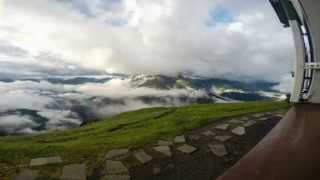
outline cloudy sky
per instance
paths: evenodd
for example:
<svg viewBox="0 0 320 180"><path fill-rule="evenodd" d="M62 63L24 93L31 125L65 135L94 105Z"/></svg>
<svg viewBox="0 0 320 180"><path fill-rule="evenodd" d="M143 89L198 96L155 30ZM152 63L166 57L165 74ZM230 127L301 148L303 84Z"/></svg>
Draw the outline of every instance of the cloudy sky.
<svg viewBox="0 0 320 180"><path fill-rule="evenodd" d="M21 74L37 75L58 74L85 74L106 72L128 73L126 74L151 73L173 75L183 72L192 73L198 75L236 79L259 79L277 81L285 79L290 69L290 63L294 57L293 44L290 30L282 27L267 0L125 0L0 0L0 76L7 76Z"/></svg>

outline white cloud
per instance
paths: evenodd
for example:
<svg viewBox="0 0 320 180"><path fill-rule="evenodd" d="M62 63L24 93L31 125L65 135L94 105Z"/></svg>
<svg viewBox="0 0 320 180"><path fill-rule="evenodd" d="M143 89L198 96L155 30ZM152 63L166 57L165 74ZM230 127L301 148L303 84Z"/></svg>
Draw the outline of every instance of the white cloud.
<svg viewBox="0 0 320 180"><path fill-rule="evenodd" d="M292 77L288 75L289 76L284 76L282 79L281 77L280 84L274 87L274 89L284 93L291 93L291 92L293 88L294 82L294 78L292 78Z"/></svg>
<svg viewBox="0 0 320 180"><path fill-rule="evenodd" d="M34 132L32 129L32 128L37 126L37 124L33 121L31 120L29 116L7 115L9 116L0 116L0 133L4 132L7 133L24 133L24 134L28 133L32 133Z"/></svg>
<svg viewBox="0 0 320 180"><path fill-rule="evenodd" d="M75 126L79 126L81 123L82 122L78 119L72 118L70 117L74 116L72 112L68 110L50 110L46 109L39 112L39 116L40 115L50 120L46 123L46 128L49 130L63 130L71 127L66 126L66 124L72 124Z"/></svg>
<svg viewBox="0 0 320 180"><path fill-rule="evenodd" d="M5 111L9 109L42 109L45 104L49 104L53 100L50 98L38 95L35 92L22 89L17 89L19 90L10 90L6 91L0 90L2 97L0 103L0 111Z"/></svg>
<svg viewBox="0 0 320 180"><path fill-rule="evenodd" d="M114 72L135 73L151 73L174 74L188 71L196 74L235 79L239 78L264 79L276 81L281 77L286 75L289 62L293 57L293 46L290 31L283 29L267 1L249 1L239 0L213 1L206 0L200 1L193 0L187 2L180 0L175 1L165 0L156 1L144 0L124 0L119 2L94 0L96 1L70 1L73 6L64 1L54 0L35 0L31 2L22 0L12 0L4 2L0 18L0 39L12 42L30 52L34 64L46 64L49 60L33 58L41 52L48 52L62 56L62 61L52 65L60 68L72 65L101 71L110 70ZM234 18L233 22L219 24L212 27L205 26L209 16L209 12L222 7L226 8ZM5 31L9 28L15 31Z"/></svg>
<svg viewBox="0 0 320 180"><path fill-rule="evenodd" d="M43 80L35 81L28 81L0 82L0 93L2 96L0 102L0 133L5 132L9 134L14 133L30 133L35 132L34 127L39 128L37 121L41 121L41 131L52 130L62 130L73 127L78 127L81 123L107 117L119 113L126 111L149 107L161 106L181 105L187 103L179 99L181 97L195 98L200 97L206 97L207 94L202 90L186 89L175 89L163 90L141 87L133 87L129 79L124 79L116 78L103 83L88 83L77 85L57 84L53 84ZM39 119L39 117L31 117L21 114L19 110L35 110L40 117L46 119ZM143 101L143 97L151 97L150 102Z"/></svg>
<svg viewBox="0 0 320 180"><path fill-rule="evenodd" d="M150 96L157 97L172 96L176 97L177 96L200 97L205 95L205 92L204 92L200 90L189 89L191 90L185 89L180 89L160 90L151 88L143 87L132 87L132 82L131 84L130 79L113 79L103 84L91 83L77 86L75 89L79 92L81 92L88 95L95 96L105 96L115 98L126 98L124 97L131 98L141 96Z"/></svg>

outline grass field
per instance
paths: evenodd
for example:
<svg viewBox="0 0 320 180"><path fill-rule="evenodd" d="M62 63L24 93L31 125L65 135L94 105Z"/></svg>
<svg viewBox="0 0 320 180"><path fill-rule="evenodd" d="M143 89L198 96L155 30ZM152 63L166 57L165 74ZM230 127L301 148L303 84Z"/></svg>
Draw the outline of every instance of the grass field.
<svg viewBox="0 0 320 180"><path fill-rule="evenodd" d="M44 134L27 136L18 136L4 137L0 138L0 167L0 172L7 168L15 167L19 164L28 164L31 158L60 155L66 163L84 161L90 163L97 161L103 157L106 151L114 148L129 147L134 148L154 141L160 138L172 137L183 132L200 127L217 120L249 114L261 112L278 110L288 108L289 104L282 102L252 102L250 103L220 104L213 104L195 105L180 107L156 108L143 109L125 113L76 129L59 132L53 132Z"/></svg>

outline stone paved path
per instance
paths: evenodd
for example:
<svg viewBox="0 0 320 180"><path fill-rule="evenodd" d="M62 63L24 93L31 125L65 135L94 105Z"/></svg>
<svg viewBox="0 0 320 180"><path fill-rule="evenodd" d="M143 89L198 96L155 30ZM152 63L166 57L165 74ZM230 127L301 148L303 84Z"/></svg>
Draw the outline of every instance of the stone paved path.
<svg viewBox="0 0 320 180"><path fill-rule="evenodd" d="M228 121L228 123L233 124L242 124L246 122L242 120L231 119L233 120Z"/></svg>
<svg viewBox="0 0 320 180"><path fill-rule="evenodd" d="M250 119L251 118L245 117L243 117L239 120L244 121L246 121Z"/></svg>
<svg viewBox="0 0 320 180"><path fill-rule="evenodd" d="M104 157L104 165L101 180L124 180L137 179L136 171L140 169L151 168L141 171L147 175L149 172L148 180L153 176L161 176L169 172L176 171L180 168L194 159L201 158L201 153L205 158L196 163L200 162L205 164L208 154L219 159L233 162L232 157L238 154L237 146L230 148L230 145L237 143L248 137L251 129L260 124L268 123L270 119L278 118L278 120L284 115L279 113L260 113L252 115L236 118L234 118L210 125L201 129L192 131L191 133L183 134L171 139L159 140L152 145L144 147L144 149L116 149L108 151ZM61 179L80 180L86 180L88 173L86 164L62 164L63 160L59 155L52 157L43 157L32 159L29 164L29 166L38 168L42 166L54 164L61 165ZM39 170L24 169L15 175L13 180L33 180L39 177ZM140 163L130 166L125 159L132 158ZM179 158L186 158L188 157L192 159L179 160ZM194 173L190 171L184 173ZM168 178L159 178L163 180Z"/></svg>
<svg viewBox="0 0 320 180"><path fill-rule="evenodd" d="M62 179L71 180L86 180L86 165L84 164L70 164L72 165L67 165L63 167L62 174Z"/></svg>
<svg viewBox="0 0 320 180"><path fill-rule="evenodd" d="M19 174L17 174L14 178L14 180L35 180L38 176L38 171L27 169L22 170Z"/></svg>
<svg viewBox="0 0 320 180"><path fill-rule="evenodd" d="M243 124L244 127L250 127L254 125L255 123L256 125L256 121L252 120L250 120Z"/></svg>
<svg viewBox="0 0 320 180"><path fill-rule="evenodd" d="M258 118L263 116L263 114L255 114L251 116Z"/></svg>
<svg viewBox="0 0 320 180"><path fill-rule="evenodd" d="M185 137L186 136L183 135L175 137L174 142L177 143L185 143L186 141Z"/></svg>
<svg viewBox="0 0 320 180"><path fill-rule="evenodd" d="M152 160L153 158L149 155L147 153L146 154L144 150L140 150L134 153L135 158L143 164L145 164Z"/></svg>
<svg viewBox="0 0 320 180"><path fill-rule="evenodd" d="M263 117L258 120L263 121L265 121L269 119L267 117Z"/></svg>
<svg viewBox="0 0 320 180"><path fill-rule="evenodd" d="M202 134L206 136L214 136L217 134L213 132L214 131L209 130L202 133Z"/></svg>
<svg viewBox="0 0 320 180"><path fill-rule="evenodd" d="M119 175L128 174L129 172L128 170L122 162L118 161L107 160L106 163L106 173L109 175Z"/></svg>
<svg viewBox="0 0 320 180"><path fill-rule="evenodd" d="M221 142L225 142L231 139L233 137L231 136L215 136L214 139Z"/></svg>
<svg viewBox="0 0 320 180"><path fill-rule="evenodd" d="M190 135L189 138L191 140L195 140L196 141L200 139L200 136L198 135Z"/></svg>
<svg viewBox="0 0 320 180"><path fill-rule="evenodd" d="M163 175L171 171L173 176L174 177L177 172L180 172L176 169L185 164L192 163L193 158L199 158L200 153L206 157L208 152L218 159L230 162L230 157L233 163L234 162L233 157L239 153L237 149L230 148L229 146L234 143L239 142L239 140L248 138L247 135L250 129L262 123L269 122L267 121L274 118L274 113L261 113L257 114L242 117L229 119L212 125L212 127L206 127L201 130L196 130L195 133L177 136L170 141L159 140L157 146L152 147L155 152L167 151L168 154L170 148L170 156L162 156L160 157L155 154L150 154L155 161L150 168L151 174L152 176L148 176L149 178L140 178L148 180L153 176L164 177L158 179L172 179ZM183 164L176 164L176 158L187 158L179 163ZM198 167L194 167L196 168L187 172L182 171L181 173L193 173L193 171L197 171ZM205 159L198 162L194 162L195 164L208 163ZM167 162L167 165L161 165L158 159L164 159L161 161ZM193 179L186 176L182 179ZM144 169L149 166L147 165L140 168ZM184 155L185 156L180 156L179 154ZM268 117L272 115L272 118ZM212 172L212 169L208 170Z"/></svg>
<svg viewBox="0 0 320 180"><path fill-rule="evenodd" d="M156 146L158 147L154 147L154 150L163 154L169 157L173 156L172 155L171 150L169 146Z"/></svg>
<svg viewBox="0 0 320 180"><path fill-rule="evenodd" d="M238 128L234 128L232 131L233 134L240 136L245 135L246 131L244 127L236 127Z"/></svg>
<svg viewBox="0 0 320 180"><path fill-rule="evenodd" d="M126 155L129 151L128 149L115 149L110 151L106 154L105 159L111 159L122 156Z"/></svg>
<svg viewBox="0 0 320 180"><path fill-rule="evenodd" d="M216 125L215 129L222 130L227 130L228 129L230 125L228 124L221 124L217 126Z"/></svg>
<svg viewBox="0 0 320 180"><path fill-rule="evenodd" d="M132 178L128 175L109 175L105 176L102 178L100 179L103 180L129 180Z"/></svg>
<svg viewBox="0 0 320 180"><path fill-rule="evenodd" d="M39 166L53 164L61 163L63 162L60 156L57 156L53 157L45 157L33 159L30 162L30 166Z"/></svg>
<svg viewBox="0 0 320 180"><path fill-rule="evenodd" d="M159 146L170 146L174 144L172 143L174 142L170 141L159 140L158 143Z"/></svg>
<svg viewBox="0 0 320 180"><path fill-rule="evenodd" d="M185 144L181 146L176 149L184 153L189 154L190 154L196 151L198 149L196 147L186 144Z"/></svg>
<svg viewBox="0 0 320 180"><path fill-rule="evenodd" d="M228 154L227 150L224 144L212 144L208 145L211 151L212 152L216 155L220 157L222 157Z"/></svg>

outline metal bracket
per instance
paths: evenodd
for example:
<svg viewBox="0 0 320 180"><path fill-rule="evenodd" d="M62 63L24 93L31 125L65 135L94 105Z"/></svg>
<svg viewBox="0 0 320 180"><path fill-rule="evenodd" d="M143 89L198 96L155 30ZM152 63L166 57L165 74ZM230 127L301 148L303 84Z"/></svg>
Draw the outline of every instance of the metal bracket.
<svg viewBox="0 0 320 180"><path fill-rule="evenodd" d="M320 63L305 63L305 69L309 69L320 70Z"/></svg>

